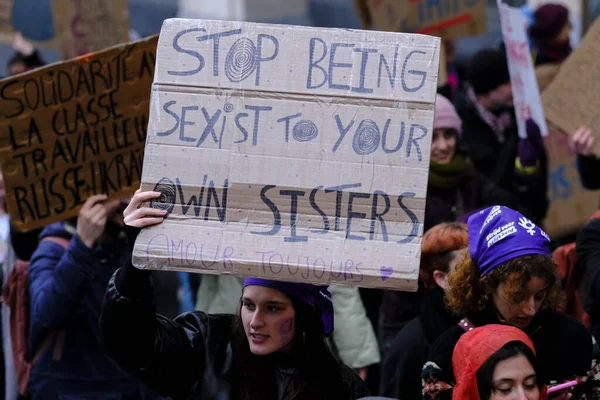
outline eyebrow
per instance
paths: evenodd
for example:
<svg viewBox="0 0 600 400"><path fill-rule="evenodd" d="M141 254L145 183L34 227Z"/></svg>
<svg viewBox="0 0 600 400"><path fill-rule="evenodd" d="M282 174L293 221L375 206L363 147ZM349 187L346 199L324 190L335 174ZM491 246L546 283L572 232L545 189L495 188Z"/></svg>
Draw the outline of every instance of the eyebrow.
<svg viewBox="0 0 600 400"><path fill-rule="evenodd" d="M278 301L267 301L266 304L268 305L272 305L285 306L286 304L286 303Z"/></svg>
<svg viewBox="0 0 600 400"><path fill-rule="evenodd" d="M285 303L280 301L274 300L269 300L264 303L267 305L273 305L284 306L287 304ZM242 297L242 301L245 302L257 303L255 301L250 298L246 297Z"/></svg>
<svg viewBox="0 0 600 400"><path fill-rule="evenodd" d="M515 382L515 379L509 378L502 378L500 379L496 380L495 379L494 384L497 385L504 383L511 383ZM532 379L533 378L537 378L537 375L534 373L524 378L524 380Z"/></svg>
<svg viewBox="0 0 600 400"><path fill-rule="evenodd" d="M504 383L511 383L515 382L515 380L511 378L501 378L503 379L496 380L495 379L494 384L497 385Z"/></svg>

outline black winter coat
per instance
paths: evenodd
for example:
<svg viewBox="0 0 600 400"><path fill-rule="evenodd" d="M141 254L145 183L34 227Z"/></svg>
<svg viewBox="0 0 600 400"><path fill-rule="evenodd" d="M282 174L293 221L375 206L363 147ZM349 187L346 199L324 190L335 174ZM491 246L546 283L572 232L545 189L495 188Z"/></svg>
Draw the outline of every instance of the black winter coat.
<svg viewBox="0 0 600 400"><path fill-rule="evenodd" d="M153 301L153 291L149 272L136 269L130 265L115 272L108 286L101 318L101 334L106 352L124 369L130 372L163 396L169 396L173 399L195 399L228 400L237 398L233 392L237 369L244 366L237 365L232 353L232 315L210 315L200 312L186 313L173 320L157 315ZM340 363L343 382L338 399L351 400L368 396L368 391L358 376L346 366ZM306 386L300 386L299 391L282 400L310 400L306 392Z"/></svg>
<svg viewBox="0 0 600 400"><path fill-rule="evenodd" d="M592 333L597 340L600 338L600 219L589 222L580 232L577 237L577 243L576 247L579 271L578 272L582 274L580 279L579 292L582 298L584 309L590 316Z"/></svg>
<svg viewBox="0 0 600 400"><path fill-rule="evenodd" d="M600 158L593 156L586 157L579 155L577 159L577 163L578 169L582 184L585 188L593 190L600 189Z"/></svg>
<svg viewBox="0 0 600 400"><path fill-rule="evenodd" d="M440 223L447 222L454 222L463 215L477 210L483 208L495 205L501 205L513 208L517 207L515 199L510 192L503 189L477 171L474 170L471 175L467 175L455 188L447 189L438 188L429 184L427 190L424 230L425 231Z"/></svg>
<svg viewBox="0 0 600 400"><path fill-rule="evenodd" d="M382 396L402 400L411 400L421 398L422 387L421 382L421 375L422 367L426 360L432 345L440 336L452 326L458 323L459 319L451 314L445 307L444 298L444 292L438 287L434 289L424 289L420 315L408 323L400 332L393 341L383 361L379 394Z"/></svg>
<svg viewBox="0 0 600 400"><path fill-rule="evenodd" d="M548 169L547 156L544 150L540 161L538 173L531 176L522 176L516 171L515 162L517 155L519 140L516 122L505 131L505 142L500 143L493 130L480 116L474 105L470 102L465 94L461 93L456 104L456 108L463 122L463 141L467 148L467 153L477 170L497 185L513 194L517 198L519 211L540 226L545 217L549 204L547 196L548 180Z"/></svg>

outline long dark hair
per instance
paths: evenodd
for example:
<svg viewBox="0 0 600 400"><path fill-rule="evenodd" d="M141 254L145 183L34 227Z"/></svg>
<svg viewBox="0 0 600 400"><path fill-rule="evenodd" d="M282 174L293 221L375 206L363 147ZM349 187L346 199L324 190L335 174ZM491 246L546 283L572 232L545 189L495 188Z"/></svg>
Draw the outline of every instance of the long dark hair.
<svg viewBox="0 0 600 400"><path fill-rule="evenodd" d="M499 350L494 353L477 371L476 376L479 393L481 400L489 400L493 391L493 377L494 371L498 363L519 355L524 355L532 366L537 377L537 385L541 392L543 385L543 380L540 375L540 371L536 357L531 349L524 343L520 341L511 341L506 344Z"/></svg>
<svg viewBox="0 0 600 400"><path fill-rule="evenodd" d="M289 356L285 356L279 353L263 356L254 355L250 349L241 318L240 313L234 318L232 339L234 359L237 377L235 391L238 395L239 400L276 400L280 397L276 370L278 366L285 369L294 368L298 373L293 385L305 384L303 391L312 399L319 400L342 398L344 391L340 365L331 352L325 340L320 314L313 308L306 304L292 299L292 303L295 310L295 335L293 349ZM240 300L240 311L242 305Z"/></svg>

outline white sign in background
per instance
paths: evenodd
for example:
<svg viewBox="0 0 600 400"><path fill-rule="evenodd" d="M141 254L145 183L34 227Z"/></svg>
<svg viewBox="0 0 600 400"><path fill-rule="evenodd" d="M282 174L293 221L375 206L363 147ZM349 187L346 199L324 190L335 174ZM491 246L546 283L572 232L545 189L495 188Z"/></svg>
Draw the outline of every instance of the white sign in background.
<svg viewBox="0 0 600 400"><path fill-rule="evenodd" d="M545 119L533 63L529 47L526 29L526 21L520 10L507 5L498 0L503 36L507 54L514 102L518 125L519 137L527 138L525 123L527 119L532 118L539 126L543 136L549 134Z"/></svg>

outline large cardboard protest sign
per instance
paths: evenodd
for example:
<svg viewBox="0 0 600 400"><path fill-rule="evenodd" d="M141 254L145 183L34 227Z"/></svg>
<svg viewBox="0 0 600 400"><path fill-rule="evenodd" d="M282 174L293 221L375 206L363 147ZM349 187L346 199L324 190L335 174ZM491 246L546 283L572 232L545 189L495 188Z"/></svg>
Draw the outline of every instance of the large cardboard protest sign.
<svg viewBox="0 0 600 400"><path fill-rule="evenodd" d="M537 123L543 136L549 134L541 103L539 90L534 67L529 48L525 18L519 8L514 8L502 3L502 0L497 0L500 13L503 36L507 55L519 134L520 138L527 138L526 121L531 118Z"/></svg>
<svg viewBox="0 0 600 400"><path fill-rule="evenodd" d="M142 167L151 87L153 79L157 36L144 40L119 46L100 52L0 81L0 153L8 206L12 224L19 230L26 231L77 215L78 209L90 195L104 193L116 199L130 194L139 186Z"/></svg>
<svg viewBox="0 0 600 400"><path fill-rule="evenodd" d="M129 18L127 0L53 0L53 7L55 18L56 37L60 40L60 49L63 59L67 59L107 48L120 43L128 42Z"/></svg>
<svg viewBox="0 0 600 400"><path fill-rule="evenodd" d="M366 0L371 16L372 22L376 30L402 32L412 32L438 36L448 39L481 34L487 32L486 13L486 0Z"/></svg>
<svg viewBox="0 0 600 400"><path fill-rule="evenodd" d="M545 141L549 164L549 191L548 195L550 202L548 213L544 225L546 232L551 236L555 238L578 231L598 208L600 201L600 192L587 190L582 186L580 177L577 168L577 155L569 150L568 141L568 136L557 128L550 125L550 134L546 137Z"/></svg>
<svg viewBox="0 0 600 400"><path fill-rule="evenodd" d="M164 223L140 232L132 258L138 268L165 269L205 273L256 276L280 280L416 290L439 59L439 38L420 35L230 22L174 19L165 21L160 35L141 190L157 190L163 194L149 205L169 211Z"/></svg>
<svg viewBox="0 0 600 400"><path fill-rule="evenodd" d="M600 20L597 20L590 29L577 49L563 63L558 74L542 95L542 101L546 117L550 121L566 132L573 133L582 125L589 127L596 136L595 154L600 155L600 113L598 113L598 104L600 104L600 91L597 86L598 78L600 74L600 60L597 56L600 40Z"/></svg>
<svg viewBox="0 0 600 400"><path fill-rule="evenodd" d="M548 156L549 180L548 191L549 207L544 224L544 228L551 237L558 238L575 232L585 225L590 215L597 210L600 199L600 193L585 189L582 185L577 166L577 155L569 149L568 140L568 135L559 128L548 123L549 133L545 140L546 151ZM542 91L553 81L560 70L560 64L547 64L536 67L535 71L538 85Z"/></svg>

